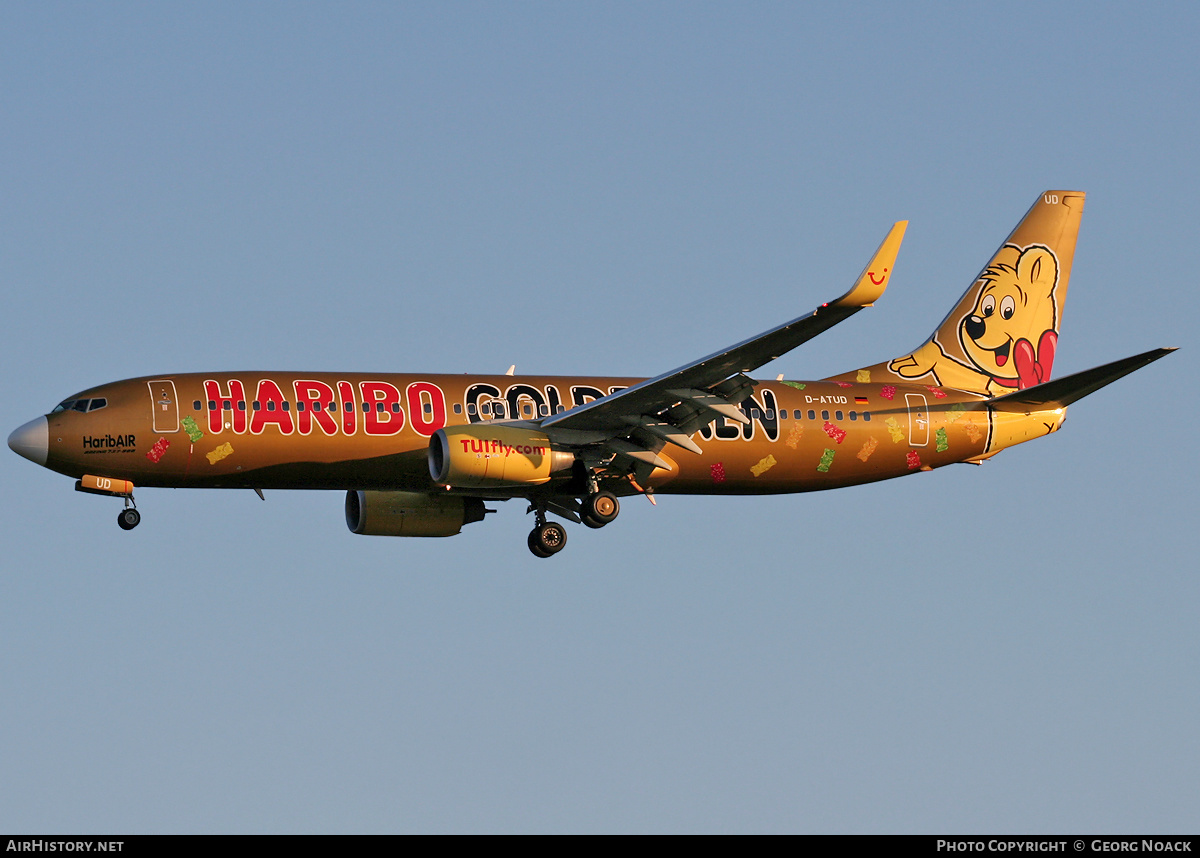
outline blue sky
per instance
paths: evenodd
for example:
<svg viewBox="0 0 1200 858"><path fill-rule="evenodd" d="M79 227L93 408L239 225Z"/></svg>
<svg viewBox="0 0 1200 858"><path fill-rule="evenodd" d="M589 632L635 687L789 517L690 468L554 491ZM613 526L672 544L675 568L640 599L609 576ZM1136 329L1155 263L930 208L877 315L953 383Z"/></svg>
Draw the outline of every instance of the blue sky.
<svg viewBox="0 0 1200 858"><path fill-rule="evenodd" d="M828 494L736 499L661 497L657 508L633 499L605 531L571 527L568 549L547 563L528 555L524 509L515 502L451 540L387 540L349 534L338 493L142 491L137 531L116 529L116 502L72 492L71 482L6 452L1 458L4 622L0 626L0 828L31 831L200 832L482 831L1167 832L1194 829L1200 764L1196 561L1194 329L1200 85L1193 4L864 4L843 11L798 4L200 4L112 4L7 4L0 13L0 250L5 326L0 424L7 432L83 387L134 375L241 368L381 371L656 374L798 315L847 288L894 219L911 220L889 292L878 305L760 371L812 379L902 354L925 338L1041 190L1065 187L1089 192L1055 369L1068 373L1164 344L1184 350L1072 407L1064 431L986 462Z"/></svg>

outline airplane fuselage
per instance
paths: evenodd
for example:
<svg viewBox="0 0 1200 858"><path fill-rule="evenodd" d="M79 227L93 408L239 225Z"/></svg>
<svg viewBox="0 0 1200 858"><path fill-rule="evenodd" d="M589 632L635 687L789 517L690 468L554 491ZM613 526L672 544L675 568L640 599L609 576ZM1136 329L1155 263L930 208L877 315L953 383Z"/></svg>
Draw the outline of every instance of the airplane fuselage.
<svg viewBox="0 0 1200 858"><path fill-rule="evenodd" d="M77 478L93 474L151 487L437 491L426 460L430 437L445 426L525 425L636 384L641 379L489 376L243 372L239 373L162 375L116 382L82 391L48 416L47 468ZM742 424L720 417L691 437L703 448L699 455L675 447L660 454L670 468L655 468L645 487L661 493L746 494L801 492L863 483L985 457L1000 448L996 420L983 395L932 386L835 382L762 381L739 407L749 422ZM520 457L522 451L481 439L459 440L464 453ZM1031 437L1056 430L1063 415L1051 412L1026 419ZM617 495L637 492L618 478L607 487ZM505 495L502 485L474 494ZM555 477L556 485L571 478L566 474Z"/></svg>

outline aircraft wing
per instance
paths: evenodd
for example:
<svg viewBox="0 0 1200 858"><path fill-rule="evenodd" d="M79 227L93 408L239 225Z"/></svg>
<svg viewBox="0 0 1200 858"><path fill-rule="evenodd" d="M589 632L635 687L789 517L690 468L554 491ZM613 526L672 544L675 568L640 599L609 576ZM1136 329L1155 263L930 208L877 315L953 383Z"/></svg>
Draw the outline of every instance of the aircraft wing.
<svg viewBox="0 0 1200 858"><path fill-rule="evenodd" d="M603 443L610 451L658 467L671 467L655 454L668 442L699 454L700 449L689 436L719 416L743 423L749 422L737 405L751 395L754 382L744 374L777 358L878 300L885 291L908 222L895 223L853 286L847 293L805 315L703 358L633 386L540 421L541 428L554 440L567 444Z"/></svg>

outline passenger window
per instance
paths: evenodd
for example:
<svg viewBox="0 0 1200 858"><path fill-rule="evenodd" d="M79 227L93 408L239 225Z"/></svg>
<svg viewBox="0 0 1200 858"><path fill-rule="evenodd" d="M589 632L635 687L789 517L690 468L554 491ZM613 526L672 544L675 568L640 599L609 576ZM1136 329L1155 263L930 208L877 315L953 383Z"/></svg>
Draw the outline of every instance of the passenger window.
<svg viewBox="0 0 1200 858"><path fill-rule="evenodd" d="M566 407L561 404L557 406L556 412L560 414L565 412L566 408Z"/></svg>
<svg viewBox="0 0 1200 858"><path fill-rule="evenodd" d="M246 401L238 401L237 406L238 410L244 412L246 409Z"/></svg>
<svg viewBox="0 0 1200 858"><path fill-rule="evenodd" d="M774 419L774 409L767 409L765 413L765 417L768 421Z"/></svg>
<svg viewBox="0 0 1200 858"><path fill-rule="evenodd" d="M282 410L286 412L290 410L290 401L283 401L281 404Z"/></svg>
<svg viewBox="0 0 1200 858"><path fill-rule="evenodd" d="M432 414L432 405L429 403L424 403L423 410L425 414Z"/></svg>
<svg viewBox="0 0 1200 858"><path fill-rule="evenodd" d="M528 404L523 404L522 409L523 413L527 416L532 416L532 406Z"/></svg>
<svg viewBox="0 0 1200 858"><path fill-rule="evenodd" d="M296 410L299 412L305 411L305 401L298 401Z"/></svg>
<svg viewBox="0 0 1200 858"><path fill-rule="evenodd" d="M751 415L752 419L761 419L761 413L760 409L756 408L751 408Z"/></svg>
<svg viewBox="0 0 1200 858"><path fill-rule="evenodd" d="M193 409L198 412L202 409L202 403L199 399L193 402Z"/></svg>
<svg viewBox="0 0 1200 858"><path fill-rule="evenodd" d="M490 416L491 412L491 406L487 403L483 403L479 408L480 414L486 416Z"/></svg>
<svg viewBox="0 0 1200 858"><path fill-rule="evenodd" d="M869 412L864 412L863 415L863 420L867 422L871 421L871 413Z"/></svg>
<svg viewBox="0 0 1200 858"><path fill-rule="evenodd" d="M549 416L550 411L548 405L539 405L539 415L543 417Z"/></svg>
<svg viewBox="0 0 1200 858"><path fill-rule="evenodd" d="M270 400L266 402L267 412L274 412L276 409L276 404L274 400Z"/></svg>
<svg viewBox="0 0 1200 858"><path fill-rule="evenodd" d="M394 413L399 413L401 409L399 402L393 402L391 405L391 411Z"/></svg>
<svg viewBox="0 0 1200 858"><path fill-rule="evenodd" d="M362 409L364 413L370 412L370 403L364 402L362 405ZM347 410L351 410L349 407Z"/></svg>
<svg viewBox="0 0 1200 858"><path fill-rule="evenodd" d="M376 402L376 411L379 413L383 413L385 410L385 404L382 402Z"/></svg>
<svg viewBox="0 0 1200 858"><path fill-rule="evenodd" d="M849 413L849 418L852 422L857 420L857 414L854 410Z"/></svg>
<svg viewBox="0 0 1200 858"><path fill-rule="evenodd" d="M226 399L223 403L223 410L228 411L232 410L232 402Z"/></svg>
<svg viewBox="0 0 1200 858"><path fill-rule="evenodd" d="M256 400L252 402L252 410L257 412L261 410L261 402Z"/></svg>
<svg viewBox="0 0 1200 858"><path fill-rule="evenodd" d="M461 415L462 413L462 403L455 403L453 406L454 413Z"/></svg>
<svg viewBox="0 0 1200 858"><path fill-rule="evenodd" d="M841 421L844 419L844 415L842 411L839 410L835 412L835 416L836 420Z"/></svg>
<svg viewBox="0 0 1200 858"><path fill-rule="evenodd" d="M477 410L475 404L471 403L467 405L467 411L468 415L473 416L476 414ZM456 405L456 408L460 407Z"/></svg>
<svg viewBox="0 0 1200 858"><path fill-rule="evenodd" d="M826 409L821 412L821 416L822 420L827 421L829 420L829 413Z"/></svg>
<svg viewBox="0 0 1200 858"><path fill-rule="evenodd" d="M208 400L208 408L211 412L217 410L217 404L215 400Z"/></svg>
<svg viewBox="0 0 1200 858"><path fill-rule="evenodd" d="M505 408L504 404L500 402L495 402L493 406L494 413L496 417L505 417Z"/></svg>
<svg viewBox="0 0 1200 858"><path fill-rule="evenodd" d="M814 420L816 419L816 415L815 410L809 410L808 413L808 419L810 420Z"/></svg>

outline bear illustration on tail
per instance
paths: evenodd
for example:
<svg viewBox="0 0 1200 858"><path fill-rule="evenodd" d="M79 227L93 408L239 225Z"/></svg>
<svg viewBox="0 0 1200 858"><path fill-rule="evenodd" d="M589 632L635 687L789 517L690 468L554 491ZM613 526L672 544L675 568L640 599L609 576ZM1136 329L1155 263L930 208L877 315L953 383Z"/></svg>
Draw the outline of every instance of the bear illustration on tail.
<svg viewBox="0 0 1200 858"><path fill-rule="evenodd" d="M940 386L968 389L986 389L993 396L1026 388L1049 380L1057 345L1059 315L1055 293L1060 269L1055 253L1043 245L1018 246L1006 243L978 279L979 289L972 309L955 324L960 346L970 365L950 356L939 340L942 332L911 354L888 362L887 369L903 378L913 380L932 374Z"/></svg>

